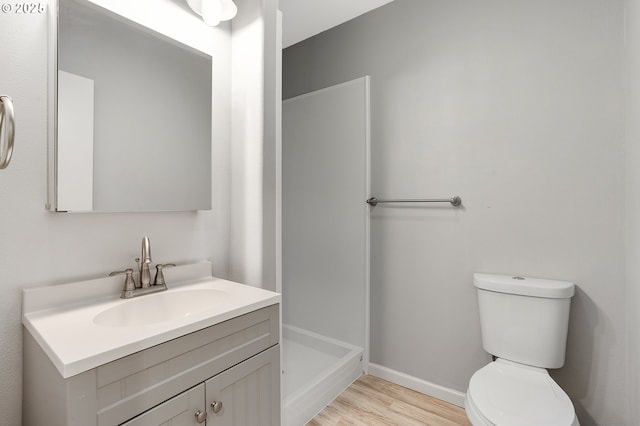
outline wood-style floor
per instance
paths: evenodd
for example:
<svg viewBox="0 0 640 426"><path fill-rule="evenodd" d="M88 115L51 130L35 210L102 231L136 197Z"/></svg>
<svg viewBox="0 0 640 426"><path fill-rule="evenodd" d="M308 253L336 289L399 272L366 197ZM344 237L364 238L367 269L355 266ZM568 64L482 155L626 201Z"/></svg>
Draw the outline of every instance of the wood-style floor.
<svg viewBox="0 0 640 426"><path fill-rule="evenodd" d="M426 425L439 426L470 425L465 413L464 409L373 376L367 375L360 378L306 425L311 426L372 426L377 425L400 426L422 426Z"/></svg>

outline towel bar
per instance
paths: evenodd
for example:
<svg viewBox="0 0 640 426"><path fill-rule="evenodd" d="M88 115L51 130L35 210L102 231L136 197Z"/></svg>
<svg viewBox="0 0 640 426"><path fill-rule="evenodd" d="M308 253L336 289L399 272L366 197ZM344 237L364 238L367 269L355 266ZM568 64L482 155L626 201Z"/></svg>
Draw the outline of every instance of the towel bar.
<svg viewBox="0 0 640 426"><path fill-rule="evenodd" d="M373 207L381 203L438 203L447 202L451 204L452 206L457 207L461 206L462 202L461 198L458 196L454 196L447 199L406 199L384 200L380 200L375 197L372 197L367 200L366 203Z"/></svg>

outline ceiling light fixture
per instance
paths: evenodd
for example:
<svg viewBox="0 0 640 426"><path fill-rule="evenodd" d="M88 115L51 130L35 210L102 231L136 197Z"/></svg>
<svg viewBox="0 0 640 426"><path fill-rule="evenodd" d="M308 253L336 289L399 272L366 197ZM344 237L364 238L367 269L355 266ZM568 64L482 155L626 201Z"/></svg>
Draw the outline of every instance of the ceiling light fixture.
<svg viewBox="0 0 640 426"><path fill-rule="evenodd" d="M186 0L191 9L203 18L204 21L207 25L214 26L218 25L221 21L230 20L237 14L237 7L232 0Z"/></svg>

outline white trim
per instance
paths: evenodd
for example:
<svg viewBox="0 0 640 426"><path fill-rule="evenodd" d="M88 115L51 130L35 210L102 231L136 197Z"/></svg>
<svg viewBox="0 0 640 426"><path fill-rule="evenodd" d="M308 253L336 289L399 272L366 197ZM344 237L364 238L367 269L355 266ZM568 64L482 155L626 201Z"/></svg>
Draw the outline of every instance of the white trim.
<svg viewBox="0 0 640 426"><path fill-rule="evenodd" d="M282 294L282 40L283 28L282 24L283 20L282 12L278 9L276 13L276 74L275 137L275 264L275 292ZM279 312L279 332L281 337L280 364L280 419L284 419L284 388L282 375L284 371L283 342L283 309L281 305Z"/></svg>
<svg viewBox="0 0 640 426"><path fill-rule="evenodd" d="M372 363L368 364L369 374L391 382L433 397L460 407L464 407L465 394L461 392L432 383L426 381L395 370Z"/></svg>
<svg viewBox="0 0 640 426"><path fill-rule="evenodd" d="M364 203L365 217L365 277L365 338L363 366L364 374L368 374L369 369L370 347L370 295L371 279L370 275L371 267L370 206ZM366 173L364 190L366 199L370 198L371 194L371 130L370 107L370 76L364 75L364 81L365 85L366 119L365 173Z"/></svg>
<svg viewBox="0 0 640 426"><path fill-rule="evenodd" d="M276 60L276 103L275 107L276 115L275 163L275 249L276 251L275 256L276 266L275 268L276 292L282 293L282 12L278 9L277 14Z"/></svg>

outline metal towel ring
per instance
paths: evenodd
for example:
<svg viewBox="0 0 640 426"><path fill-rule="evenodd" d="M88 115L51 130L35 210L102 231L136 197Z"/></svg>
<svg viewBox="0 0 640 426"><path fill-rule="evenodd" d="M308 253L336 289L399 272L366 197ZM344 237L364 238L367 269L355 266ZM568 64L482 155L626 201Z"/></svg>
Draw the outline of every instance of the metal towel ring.
<svg viewBox="0 0 640 426"><path fill-rule="evenodd" d="M0 95L0 169L5 169L10 163L13 151L15 132L15 119L12 99L8 96L4 95Z"/></svg>

